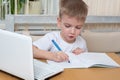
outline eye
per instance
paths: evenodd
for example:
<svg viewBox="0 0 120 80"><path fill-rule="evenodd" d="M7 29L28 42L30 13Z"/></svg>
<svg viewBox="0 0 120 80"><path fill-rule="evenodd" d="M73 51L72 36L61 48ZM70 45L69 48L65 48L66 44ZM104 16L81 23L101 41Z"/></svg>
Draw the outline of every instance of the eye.
<svg viewBox="0 0 120 80"><path fill-rule="evenodd" d="M64 24L64 25L66 28L70 28L72 26L68 24Z"/></svg>
<svg viewBox="0 0 120 80"><path fill-rule="evenodd" d="M79 26L74 27L77 29L81 29L81 27Z"/></svg>
<svg viewBox="0 0 120 80"><path fill-rule="evenodd" d="M72 26L69 25L65 25L66 28L70 28Z"/></svg>

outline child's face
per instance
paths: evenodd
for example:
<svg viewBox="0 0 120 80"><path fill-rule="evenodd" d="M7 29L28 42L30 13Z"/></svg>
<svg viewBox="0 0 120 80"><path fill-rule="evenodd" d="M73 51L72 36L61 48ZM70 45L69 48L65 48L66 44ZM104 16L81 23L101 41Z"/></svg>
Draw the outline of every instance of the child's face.
<svg viewBox="0 0 120 80"><path fill-rule="evenodd" d="M63 15L62 18L58 18L58 26L61 30L61 36L66 42L70 43L74 42L76 38L80 33L83 25L84 25L84 21L78 20L77 21L76 17L70 17L66 15Z"/></svg>

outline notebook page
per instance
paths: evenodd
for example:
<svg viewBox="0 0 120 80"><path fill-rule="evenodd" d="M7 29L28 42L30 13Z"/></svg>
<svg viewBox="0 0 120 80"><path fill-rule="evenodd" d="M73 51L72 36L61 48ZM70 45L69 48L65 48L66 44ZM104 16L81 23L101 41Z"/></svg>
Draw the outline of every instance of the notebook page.
<svg viewBox="0 0 120 80"><path fill-rule="evenodd" d="M72 53L67 53L69 57L70 63L67 62L69 61L63 62L58 62L60 63L48 60L46 61L50 64L58 65L64 68L87 68L90 64L85 62L82 57L83 56L76 55Z"/></svg>
<svg viewBox="0 0 120 80"><path fill-rule="evenodd" d="M86 68L94 66L99 67L120 67L120 65L118 64L108 56L104 53L96 53L92 52L94 53L90 52L86 52L88 53L84 53L77 55L76 55L72 53L67 53L69 57L70 62L69 64L66 60L66 62L62 62L58 63L53 61L49 61L48 59L48 62L49 64L53 64L61 66L64 68Z"/></svg>
<svg viewBox="0 0 120 80"><path fill-rule="evenodd" d="M106 54L104 53L87 53L80 55L82 56L83 55L82 59L84 56L85 59L82 60L85 60L86 58L86 61L92 65L89 65L89 67L93 66L104 67L120 67L120 65L118 64L111 58Z"/></svg>

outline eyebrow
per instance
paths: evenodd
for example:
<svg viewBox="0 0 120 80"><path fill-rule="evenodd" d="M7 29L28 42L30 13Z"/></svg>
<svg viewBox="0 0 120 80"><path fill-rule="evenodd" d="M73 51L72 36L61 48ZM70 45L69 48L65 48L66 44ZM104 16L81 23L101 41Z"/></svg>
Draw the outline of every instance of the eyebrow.
<svg viewBox="0 0 120 80"><path fill-rule="evenodd" d="M70 25L72 24L67 23L63 23L65 26L65 24ZM77 25L75 26L80 26L80 27L84 25Z"/></svg>

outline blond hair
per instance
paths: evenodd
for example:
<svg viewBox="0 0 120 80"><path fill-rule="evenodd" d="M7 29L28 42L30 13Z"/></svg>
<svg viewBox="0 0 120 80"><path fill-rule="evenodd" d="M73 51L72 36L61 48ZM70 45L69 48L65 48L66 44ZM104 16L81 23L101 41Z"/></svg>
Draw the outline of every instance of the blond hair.
<svg viewBox="0 0 120 80"><path fill-rule="evenodd" d="M82 0L60 0L60 2L59 7L60 5L59 9L60 7L59 16L61 19L63 15L68 15L70 17L74 17L78 19L79 20L85 20L88 13L88 7L86 3Z"/></svg>

